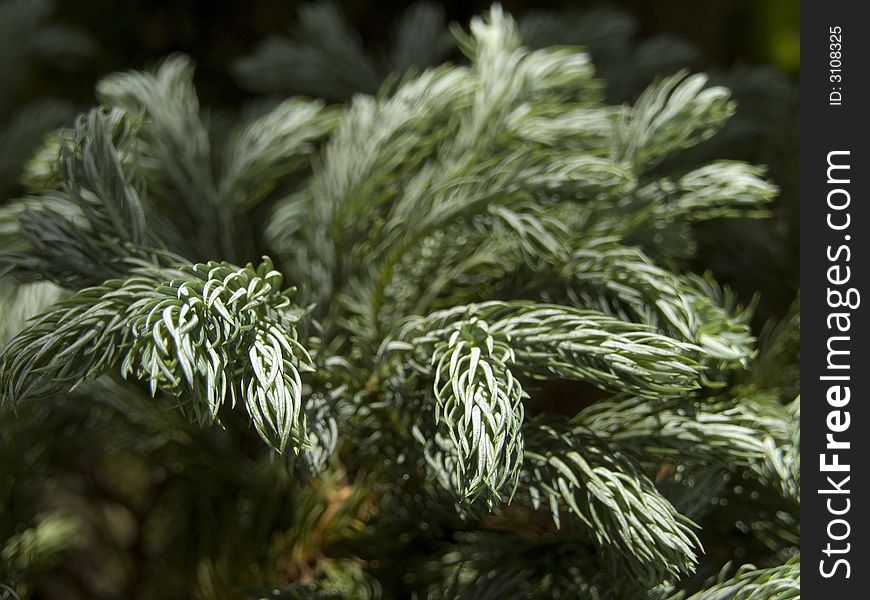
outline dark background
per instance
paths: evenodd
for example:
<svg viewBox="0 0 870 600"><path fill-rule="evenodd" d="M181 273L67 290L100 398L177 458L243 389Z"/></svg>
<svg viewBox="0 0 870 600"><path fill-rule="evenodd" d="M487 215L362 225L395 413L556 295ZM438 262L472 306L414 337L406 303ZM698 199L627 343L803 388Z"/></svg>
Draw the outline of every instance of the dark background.
<svg viewBox="0 0 870 600"><path fill-rule="evenodd" d="M254 45L268 35L280 33L293 23L299 1L288 0L57 0L54 20L75 25L87 31L97 43L97 53L73 75L45 68L32 93L70 98L85 104L92 102L94 84L100 76L113 71L146 68L173 51L191 55L197 63L197 88L204 105L237 105L247 97L228 74L232 60L251 51ZM638 18L638 39L665 32L678 35L699 51L699 68L726 67L738 64L773 64L793 76L797 76L799 4L791 0L621 0L602 2L507 0L502 3L506 11L519 15L533 9L570 9L603 6L623 10ZM366 46L377 50L389 38L391 26L409 3L396 0L350 0L338 3L352 25L359 31ZM463 23L490 7L491 1L442 1L448 19Z"/></svg>

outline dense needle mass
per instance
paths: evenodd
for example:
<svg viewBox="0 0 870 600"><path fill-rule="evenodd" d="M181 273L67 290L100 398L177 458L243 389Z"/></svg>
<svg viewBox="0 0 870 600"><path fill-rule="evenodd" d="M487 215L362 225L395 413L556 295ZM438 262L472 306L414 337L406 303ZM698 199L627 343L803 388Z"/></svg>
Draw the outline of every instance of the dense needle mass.
<svg viewBox="0 0 870 600"><path fill-rule="evenodd" d="M631 104L609 105L588 53L579 48L525 46L518 24L497 6L453 34L468 63L409 70L416 61L438 63L443 51L417 56L403 36L388 66L406 74L371 87L383 66L359 57L356 77L317 89L332 100L354 86L375 95L355 94L341 107L299 97L278 102L220 136L211 131L197 99L189 59L173 55L153 71L113 74L97 86L101 103L47 143L28 166L29 197L0 208L5 286L54 286L39 314L6 342L0 363L3 404L23 412L37 402L105 403L135 420L160 452L179 447L199 458L187 476L214 478L201 492L208 502L225 488L240 489L227 512L243 534L204 547L195 568L201 590L285 582L284 597L510 597L562 597L583 589L593 598L791 598L799 585L799 560L791 534L799 503L797 404L760 375L777 370L775 338L759 352L746 309L709 275L692 275L685 260L700 222L763 215L777 191L760 167L733 160L685 161L692 148L713 137L736 112L729 90L685 70L657 80ZM706 584L692 578L710 571L701 538L733 540L738 523L752 530L743 541L768 559L764 568L743 567ZM240 64L245 79L265 90L276 84L257 65L316 49L323 41L301 34ZM445 48L436 12L419 9L407 21ZM306 9L303 27L338 27L334 10ZM724 507L745 491L748 509L736 518ZM356 46L336 40L336 66ZM235 572L236 553L258 569ZM252 431L264 445L246 443Z"/></svg>

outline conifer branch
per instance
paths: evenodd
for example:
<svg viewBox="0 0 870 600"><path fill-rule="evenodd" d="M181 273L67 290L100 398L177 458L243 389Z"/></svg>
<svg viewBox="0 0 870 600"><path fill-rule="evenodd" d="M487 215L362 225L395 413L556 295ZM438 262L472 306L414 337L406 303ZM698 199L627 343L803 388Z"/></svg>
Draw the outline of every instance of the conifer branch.
<svg viewBox="0 0 870 600"><path fill-rule="evenodd" d="M523 441L519 431L523 420L522 398L525 394L507 366L512 358L512 351L504 338L491 335L487 322L472 318L451 328L448 339L436 343L432 358L435 370L434 394L436 402L435 419L437 429L434 442L435 451L431 459L437 476L449 490L454 490L459 498L472 500L481 494L488 503L498 498L504 489L509 497L515 488L523 458Z"/></svg>
<svg viewBox="0 0 870 600"><path fill-rule="evenodd" d="M800 554L789 559L784 565L768 568L756 568L752 565L743 565L732 578L726 579L727 566L723 571L718 579L707 588L687 597L681 595L676 597L688 600L788 600L800 598Z"/></svg>
<svg viewBox="0 0 870 600"><path fill-rule="evenodd" d="M305 443L306 425L302 402L301 372L312 369L311 359L296 338L295 324L303 314L280 289L282 278L267 259L262 264L238 269L226 264L214 263L183 266L178 269L134 269L130 278L110 280L101 285L83 290L55 304L7 344L0 363L0 381L7 401L16 402L61 391L113 368L148 382L153 395L158 389L180 397L182 408L201 423L215 420L222 405L242 399L259 434L271 445L281 451L290 441L296 448Z"/></svg>
<svg viewBox="0 0 870 600"><path fill-rule="evenodd" d="M523 490L535 508L546 504L558 526L562 509L568 510L587 526L612 567L626 569L641 582L652 586L667 578L675 579L694 571L700 544L693 531L693 524L680 514L656 489L654 484L636 468L633 457L624 454L588 429L561 421L536 419L528 423L524 429L526 441L526 460L521 481Z"/></svg>

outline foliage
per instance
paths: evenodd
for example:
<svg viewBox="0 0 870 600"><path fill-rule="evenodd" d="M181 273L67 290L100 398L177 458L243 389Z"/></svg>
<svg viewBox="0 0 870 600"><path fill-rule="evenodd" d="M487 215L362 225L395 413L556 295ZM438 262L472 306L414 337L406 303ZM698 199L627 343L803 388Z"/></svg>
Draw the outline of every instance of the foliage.
<svg viewBox="0 0 870 600"><path fill-rule="evenodd" d="M799 510L799 401L776 373L797 361L789 326L769 331L759 353L747 308L710 275L690 272L701 226L766 215L777 190L762 168L733 159L692 160L738 111L728 89L684 70L656 79L633 103L608 104L605 85L582 49L522 42L555 23L540 16L518 23L497 6L453 34L469 63L414 70L442 60L446 42L420 54L426 40L443 40L437 10L418 6L407 15L389 61L378 63L361 54L333 8L308 7L291 39L271 42L238 69L256 88L279 91L269 73L277 60L304 64L289 85L348 102L338 108L295 96L262 109L224 136L211 129L192 84L193 65L173 55L152 71L111 75L98 85L99 106L83 114L35 154L25 174L29 195L2 207L3 264L19 282L51 282L63 290L35 302L16 288L2 299L22 315L40 312L5 343L0 364L3 404L17 412L1 456L12 456L32 434L42 439L29 456L36 463L56 451L52 433L71 428L68 453L101 451L107 460L129 461L139 481L105 482L125 518L138 523L135 546L149 576L134 592L144 597L259 595L290 598L373 597L587 597L791 598L800 577L793 530ZM22 506L41 491L20 464L2 465L10 507ZM742 567L732 579L700 582L738 548L765 568ZM5 523L0 534L15 557L28 535ZM5 576L23 591L30 582L13 559ZM319 68L334 69L334 77L312 75Z"/></svg>
<svg viewBox="0 0 870 600"><path fill-rule="evenodd" d="M24 163L38 145L45 134L67 121L73 114L73 108L67 103L58 99L46 98L30 102L26 102L33 68L39 64L49 62L58 67L71 69L93 52L92 42L81 32L74 28L49 21L54 5L50 0L4 0L0 5L0 79L4 83L0 90L0 195L5 196L16 189L18 176Z"/></svg>

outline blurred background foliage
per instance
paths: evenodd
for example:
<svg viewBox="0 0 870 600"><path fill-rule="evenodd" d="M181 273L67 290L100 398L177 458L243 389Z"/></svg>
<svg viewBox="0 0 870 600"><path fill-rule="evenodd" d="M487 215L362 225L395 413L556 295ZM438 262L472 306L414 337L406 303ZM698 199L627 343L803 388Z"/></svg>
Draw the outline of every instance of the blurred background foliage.
<svg viewBox="0 0 870 600"><path fill-rule="evenodd" d="M375 510L364 489L338 474L299 490L281 465L263 460L257 440L233 439L233 430L201 429L162 409L126 399L122 389L105 390L96 384L78 392L89 400L78 404L76 395L38 405L0 423L0 583L7 573L34 572L32 588L18 588L44 598L176 598L182 590L196 589L197 598L220 598L235 581L308 580L314 567L340 585L368 586L355 563L340 558L372 548L378 541L366 537L364 524ZM704 224L696 271L711 268L718 279L734 288L745 302L758 295L755 330L769 337L795 335L793 305L798 289L797 99L799 3L791 0L619 0L596 2L506 0L503 7L520 18L544 10L556 16L562 27L540 29L541 44L584 43L608 83L609 101L630 101L655 77L684 67L710 72L714 81L733 88L739 114L720 135L698 148L691 160L701 163L712 155L767 165L781 192L770 220ZM236 112L261 94L240 84L238 59L250 55L262 40L293 28L301 3L282 0L56 0L4 0L0 6L0 182L4 199L16 194L22 164L48 131L70 121L76 110L93 104L96 81L114 71L147 68L174 51L190 55L197 65L196 86L202 103L218 121L223 113ZM340 8L371 56L385 55L406 2L349 0ZM571 14L602 8L620 15L622 25L598 32L572 28ZM446 20L464 23L489 7L490 1L442 1ZM426 527L425 506L397 504L391 510L419 511L421 528ZM736 546L749 556L722 556L720 561L753 559L751 543ZM233 557L233 564L198 560L202 556ZM426 572L408 556L406 568L408 572ZM798 377L774 368L770 378ZM403 532L426 541L432 532ZM796 525L784 522L780 534ZM256 572L264 563L270 571Z"/></svg>
<svg viewBox="0 0 870 600"><path fill-rule="evenodd" d="M92 89L98 78L112 71L146 68L171 52L184 52L197 62L197 88L204 105L239 105L247 96L228 75L228 65L264 38L283 31L294 22L298 7L307 3L288 0L130 0L122 3L110 0L56 0L55 21L87 30L99 50L85 65L73 72L57 69L64 61L42 65L30 91L31 97L50 95L74 99L86 104L92 100ZM508 0L502 3L507 11L518 16L533 10L573 10L604 6L632 15L637 23L636 37L641 39L664 33L679 36L699 52L694 68L724 67L739 64L772 64L791 77L797 77L799 65L799 3L789 0L704 0L696 3L683 0L616 0L609 2L592 2ZM366 48L385 47L395 23L409 3L398 0L365 1L349 0L338 3L352 26L359 33ZM463 22L489 8L489 1L440 1L448 20Z"/></svg>

